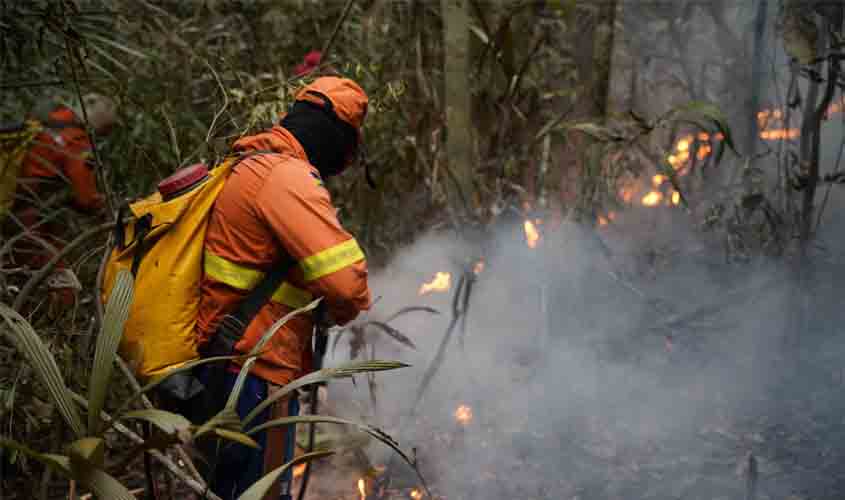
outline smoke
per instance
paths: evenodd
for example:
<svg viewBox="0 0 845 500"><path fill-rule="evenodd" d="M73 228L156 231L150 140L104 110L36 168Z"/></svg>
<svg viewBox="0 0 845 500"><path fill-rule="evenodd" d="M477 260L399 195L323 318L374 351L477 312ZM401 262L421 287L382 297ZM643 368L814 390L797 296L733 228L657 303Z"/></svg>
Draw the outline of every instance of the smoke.
<svg viewBox="0 0 845 500"><path fill-rule="evenodd" d="M725 232L704 232L687 213L670 207L634 208L618 212L614 221L596 231L573 224L540 224L542 236L538 248L528 248L520 219L502 221L482 244L459 241L453 234L434 233L421 238L371 277L371 287L380 300L365 319L383 320L402 307L421 305L437 308L439 315L413 311L390 322L418 346L412 351L372 328L366 336L377 358L402 360L412 367L377 375L375 408L364 380L330 386L332 406L346 417L369 421L396 437L405 449L413 449L434 493L452 499L688 499L745 498L750 454L755 458L759 475L757 499L838 499L845 496L843 402L845 342L841 336L843 283L841 196L833 186L814 246L809 291L796 289L792 256L742 262L726 261ZM690 37L685 69L673 57L644 59L633 41L620 52L611 92L632 88L630 95L610 96L617 105L653 117L692 99L711 100L738 116L730 125L741 130L746 124L738 96L749 82L735 80L743 62L728 58L726 64L710 64L740 49L730 48L754 16L749 4L738 5L722 19L735 20L733 37L722 37L711 16L699 8L683 28ZM460 276L483 256L485 269L474 278L465 332L459 328L447 346L446 358L414 413L410 414L424 376L452 318L453 299ZM776 68L766 81L763 106L784 110L789 74L770 10L765 65ZM366 449L372 464L389 466L394 488L406 491L419 486L415 477L381 445L374 444ZM672 46L655 21L643 22L637 9L623 9L624 30L660 47ZM822 173L832 173L840 161L843 112L837 122L824 125ZM756 163L770 187L781 181L777 142L764 142ZM451 272L452 286L448 292L418 295L419 286L439 272ZM663 73L695 80L697 96L654 81ZM337 492L354 494L358 471L336 484ZM726 180L744 164L729 158L718 167ZM454 413L461 404L472 408L472 421L462 426ZM348 359L350 345L342 339L330 365ZM730 201L734 192L713 194ZM636 36L617 37L625 43Z"/></svg>
<svg viewBox="0 0 845 500"><path fill-rule="evenodd" d="M484 248L485 267L473 286L465 338L457 331L448 346L447 356L413 417L409 415L420 384L449 323L457 280L466 263L478 258L479 247L462 244L449 235L431 235L421 239L370 280L373 291L381 297L369 319L382 319L410 304L438 308L440 316L414 311L391 322L419 347L411 351L375 330L369 334L378 358L403 360L413 367L377 376L377 410L373 412L366 383L333 385L331 398L353 418L364 418L391 433L407 448L416 448L420 463L435 493L451 498L692 498L737 497L745 490L744 464L752 451L769 476L780 465L766 452L767 433L783 408L772 407L772 393L784 379L783 342L790 297L785 272L772 263L739 273L715 262L705 250L698 258L688 249L701 244L680 223L663 225L663 233L672 233L664 248L682 246L687 250L647 264L658 271L651 277L636 275L637 259L624 251L655 243L635 213L613 230L604 230L596 236L575 225L547 228L537 249L528 249L519 220L502 226ZM374 464L390 464L396 487L417 487L414 477L380 445L367 449ZM439 271L453 273L450 292L417 296L420 285ZM787 494L796 484L774 475L763 490ZM473 421L462 426L453 415L460 404L472 407ZM342 341L332 363L347 359L346 343ZM602 245L615 257L609 261Z"/></svg>

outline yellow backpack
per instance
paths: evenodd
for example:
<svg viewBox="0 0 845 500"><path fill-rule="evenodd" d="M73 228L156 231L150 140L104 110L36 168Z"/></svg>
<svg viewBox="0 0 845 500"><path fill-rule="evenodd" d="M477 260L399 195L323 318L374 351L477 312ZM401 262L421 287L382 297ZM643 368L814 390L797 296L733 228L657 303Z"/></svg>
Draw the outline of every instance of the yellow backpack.
<svg viewBox="0 0 845 500"><path fill-rule="evenodd" d="M36 120L28 120L24 122L11 125L0 126L0 222L4 219L13 204L18 179L24 158L36 136L43 130L42 124Z"/></svg>
<svg viewBox="0 0 845 500"><path fill-rule="evenodd" d="M159 191L128 206L131 213L128 222L118 224L115 234L115 246L105 266L101 301L106 302L119 270L129 269L135 277L133 300L119 350L141 379L162 373L199 357L194 332L200 297L199 285L203 274L203 252L205 236L212 207L238 158L229 158L210 171L201 164L185 168L159 184Z"/></svg>

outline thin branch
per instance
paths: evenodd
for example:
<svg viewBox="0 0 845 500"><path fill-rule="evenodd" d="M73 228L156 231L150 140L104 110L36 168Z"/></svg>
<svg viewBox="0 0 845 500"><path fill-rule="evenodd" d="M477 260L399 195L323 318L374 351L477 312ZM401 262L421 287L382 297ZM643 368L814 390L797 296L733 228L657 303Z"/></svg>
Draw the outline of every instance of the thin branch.
<svg viewBox="0 0 845 500"><path fill-rule="evenodd" d="M335 26L331 35L324 45L321 52L323 60L327 60L331 49L341 28L348 16L354 3L354 0L347 0L346 4L340 18Z"/></svg>
<svg viewBox="0 0 845 500"><path fill-rule="evenodd" d="M60 260L86 242L91 238L114 228L115 222L108 222L90 229L79 236L58 252L27 282L22 290L16 298L12 307L19 313L29 296L52 271Z"/></svg>
<svg viewBox="0 0 845 500"><path fill-rule="evenodd" d="M169 472L175 476L202 498L209 500L223 500L218 496L209 490L206 485L192 478L167 456L158 450L150 450L150 455L166 468ZM132 442L140 444L144 443L144 439L121 423L116 420L105 412L101 412L101 416L106 423L113 423L113 428ZM88 408L88 402L81 396L75 393L71 392L71 396L75 401L86 409Z"/></svg>

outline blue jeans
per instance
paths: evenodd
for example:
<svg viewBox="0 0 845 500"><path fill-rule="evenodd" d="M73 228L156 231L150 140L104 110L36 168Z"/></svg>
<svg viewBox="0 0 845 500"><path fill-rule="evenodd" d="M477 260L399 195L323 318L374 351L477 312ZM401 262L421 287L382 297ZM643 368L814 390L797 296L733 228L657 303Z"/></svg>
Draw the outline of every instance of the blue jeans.
<svg viewBox="0 0 845 500"><path fill-rule="evenodd" d="M221 441L216 469L213 473L211 489L224 500L234 500L268 472L265 462L269 447L269 453L283 453L282 464L293 459L295 442L295 425L288 425L283 428L281 442L268 442L268 429L251 436L259 445L261 449L254 449L244 445L225 440ZM237 413L242 419L268 397L268 382L249 373L237 403ZM245 430L262 424L273 418L279 417L282 413L292 416L299 415L299 403L297 397L290 397L286 410L280 408L274 409L272 405L260 413ZM290 499L289 494L285 496L289 489L293 471L289 468L280 478L282 494L279 499ZM238 373L226 373L225 390L227 397L234 385ZM270 430L269 434L280 434ZM279 403L285 403L283 398Z"/></svg>

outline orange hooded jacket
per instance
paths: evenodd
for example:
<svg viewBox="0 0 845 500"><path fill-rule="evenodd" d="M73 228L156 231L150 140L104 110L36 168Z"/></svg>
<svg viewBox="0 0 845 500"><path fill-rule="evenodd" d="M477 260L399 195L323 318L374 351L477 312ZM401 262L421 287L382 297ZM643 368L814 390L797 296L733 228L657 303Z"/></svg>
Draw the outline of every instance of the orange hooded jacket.
<svg viewBox="0 0 845 500"><path fill-rule="evenodd" d="M64 124L62 128L45 130L36 137L34 144L25 158L22 166L20 184L42 197L55 189L54 181L67 180L73 189L75 205L84 210L95 210L103 205L104 199L97 189L96 180L93 169L88 165L92 149L90 138L82 127L71 109L61 106L49 114L49 121Z"/></svg>
<svg viewBox="0 0 845 500"><path fill-rule="evenodd" d="M278 125L269 130L240 140L235 145L235 151L273 152L251 155L235 166L213 208L206 237L204 265L197 329L200 346L211 339L222 317L232 312L284 251L298 262L271 300L257 314L236 346L238 352L247 353L271 325L285 314L322 296L329 314L338 325L346 324L371 305L371 297L367 282L367 267L364 255L354 238L343 229L317 169L309 163L303 148L290 132ZM254 374L275 384L283 385L311 370L311 337L313 325L310 315L299 315L284 325L269 343L270 347L258 360L252 370ZM363 101L366 110L366 95L360 90ZM337 116L344 119L342 107Z"/></svg>

